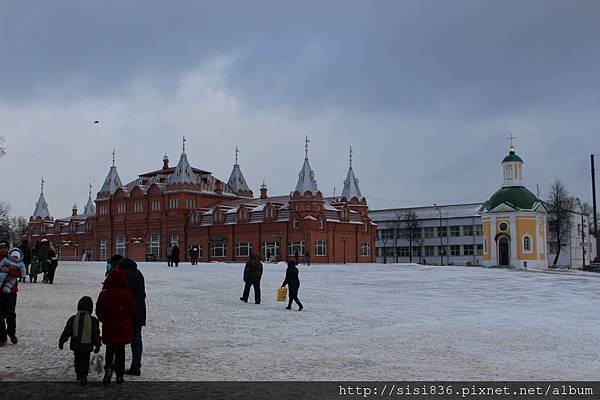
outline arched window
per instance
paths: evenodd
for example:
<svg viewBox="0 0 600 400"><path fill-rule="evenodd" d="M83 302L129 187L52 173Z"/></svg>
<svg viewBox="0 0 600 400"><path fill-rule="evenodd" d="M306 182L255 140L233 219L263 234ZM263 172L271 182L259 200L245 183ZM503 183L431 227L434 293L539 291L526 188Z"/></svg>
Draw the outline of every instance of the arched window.
<svg viewBox="0 0 600 400"><path fill-rule="evenodd" d="M531 248L531 238L529 235L525 235L523 238L523 251L527 253L529 253L532 251Z"/></svg>

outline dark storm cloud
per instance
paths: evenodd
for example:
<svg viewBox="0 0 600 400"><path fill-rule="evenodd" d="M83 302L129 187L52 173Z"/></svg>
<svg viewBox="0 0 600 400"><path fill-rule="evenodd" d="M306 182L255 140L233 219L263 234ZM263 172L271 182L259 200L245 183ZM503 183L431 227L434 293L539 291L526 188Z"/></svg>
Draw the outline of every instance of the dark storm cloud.
<svg viewBox="0 0 600 400"><path fill-rule="evenodd" d="M289 136L296 147L307 130L314 137L312 161L320 184L329 194L345 175L347 146L352 142L357 150L356 166L363 190L376 206L483 200L499 183L498 161L506 150L505 138L510 130L515 133L533 182L545 185L559 176L575 191L585 187L587 152L600 152L597 141L600 57L600 1L243 1L112 1L92 2L70 1L33 2L0 0L0 107L2 130L12 148L26 150L41 132L52 136L42 141L61 150L75 144L80 150L90 143L100 146L130 149L138 158L176 148L180 134L198 132L217 135L227 155L202 155L203 167L228 175L229 149L236 143L245 143L247 180L259 180L267 174L276 193L289 192L299 165L289 165L289 151L280 157L281 148L291 146L283 136ZM57 159L50 155L19 167L34 176ZM102 121L103 140L89 137L85 121L110 117L113 121ZM86 157L75 151L58 159L68 169ZM121 163L131 176L147 167L125 160ZM85 187L90 174L72 170L72 178ZM95 180L101 181L105 172L100 160L92 166ZM251 157L262 151L272 151L270 161ZM26 198L35 197L36 184L30 183ZM273 163L286 164L272 173ZM196 113L190 106L204 109Z"/></svg>

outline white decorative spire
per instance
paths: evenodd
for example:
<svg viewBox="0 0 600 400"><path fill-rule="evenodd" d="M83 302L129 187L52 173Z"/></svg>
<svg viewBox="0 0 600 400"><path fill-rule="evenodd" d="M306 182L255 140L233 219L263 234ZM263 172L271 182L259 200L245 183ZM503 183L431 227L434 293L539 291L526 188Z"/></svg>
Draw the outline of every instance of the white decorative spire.
<svg viewBox="0 0 600 400"><path fill-rule="evenodd" d="M354 175L352 164L352 159L353 151L351 146L350 148L350 155L349 160L350 160L348 173L346 178L344 181L344 185L341 197L349 200L355 197L360 200L362 197L359 187L359 183L358 179Z"/></svg>
<svg viewBox="0 0 600 400"><path fill-rule="evenodd" d="M184 135L183 140L182 153L180 159L176 168L172 175L169 176L167 183L172 185L181 184L198 184L198 177L193 171L188 161L187 156L185 152L185 144L186 140Z"/></svg>
<svg viewBox="0 0 600 400"><path fill-rule="evenodd" d="M295 190L302 195L307 191L316 194L318 190L314 172L311 168L308 157L308 152L309 142L308 136L306 136L305 143L305 158L303 166L299 174L297 185Z"/></svg>
<svg viewBox="0 0 600 400"><path fill-rule="evenodd" d="M122 183L118 174L117 169L115 165L115 151L113 148L112 157L112 165L107 176L103 185L99 193L104 194L108 194L112 195L118 188L122 186Z"/></svg>
<svg viewBox="0 0 600 400"><path fill-rule="evenodd" d="M90 182L89 187L89 195L87 203L84 209L84 215L87 216L91 216L95 215L95 207L94 202L92 199L92 185Z"/></svg>
<svg viewBox="0 0 600 400"><path fill-rule="evenodd" d="M44 185L45 181L42 177L41 184L41 190L39 198L37 202L36 203L36 207L33 214L33 217L46 218L50 218L50 214L48 209L48 205L45 199L44 194Z"/></svg>
<svg viewBox="0 0 600 400"><path fill-rule="evenodd" d="M251 192L251 191L246 182L239 165L238 160L239 150L236 145L235 152L235 163L227 184L236 194L243 192Z"/></svg>

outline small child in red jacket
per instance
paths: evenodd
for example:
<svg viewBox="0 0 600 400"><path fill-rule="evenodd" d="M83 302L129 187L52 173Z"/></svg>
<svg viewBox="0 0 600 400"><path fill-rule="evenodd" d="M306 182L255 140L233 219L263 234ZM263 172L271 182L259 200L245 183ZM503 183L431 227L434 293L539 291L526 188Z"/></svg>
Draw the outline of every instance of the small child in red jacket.
<svg viewBox="0 0 600 400"><path fill-rule="evenodd" d="M102 342L106 345L104 385L108 385L111 381L113 370L115 371L117 384L123 383L125 367L125 345L131 343L133 338L132 319L135 313L136 305L134 297L129 288L126 275L119 269L111 269L108 274L96 305L96 314L102 324Z"/></svg>

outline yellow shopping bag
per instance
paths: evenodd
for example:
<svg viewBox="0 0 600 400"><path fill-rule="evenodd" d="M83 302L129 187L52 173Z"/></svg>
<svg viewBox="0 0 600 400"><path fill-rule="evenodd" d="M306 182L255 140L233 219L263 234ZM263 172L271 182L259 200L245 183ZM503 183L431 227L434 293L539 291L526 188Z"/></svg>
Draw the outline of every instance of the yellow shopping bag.
<svg viewBox="0 0 600 400"><path fill-rule="evenodd" d="M282 287L277 289L277 301L281 302L285 302L286 301L287 293L287 289L286 287Z"/></svg>

